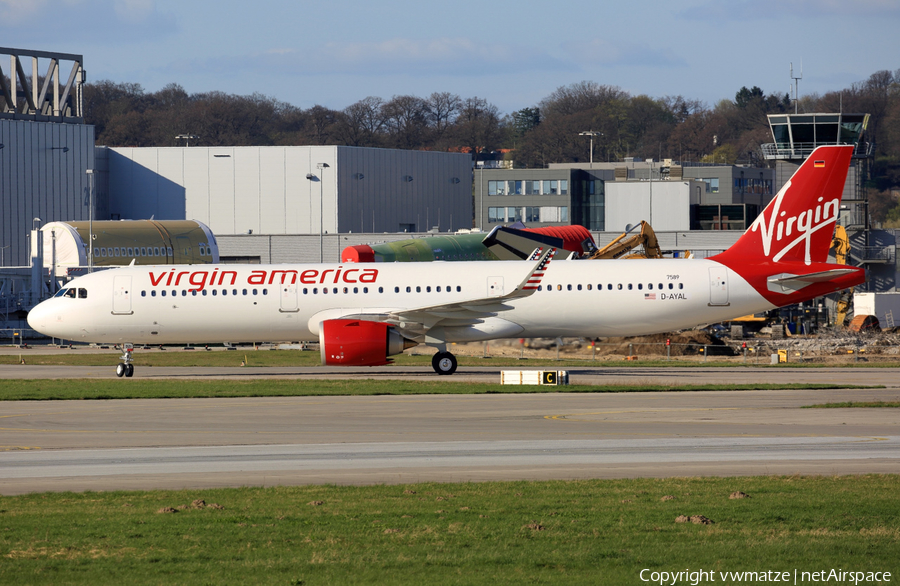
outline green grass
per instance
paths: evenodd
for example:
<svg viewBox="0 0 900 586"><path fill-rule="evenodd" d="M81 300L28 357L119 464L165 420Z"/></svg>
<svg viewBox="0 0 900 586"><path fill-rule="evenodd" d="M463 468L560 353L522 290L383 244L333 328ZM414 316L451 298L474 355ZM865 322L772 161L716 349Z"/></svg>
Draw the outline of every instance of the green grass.
<svg viewBox="0 0 900 586"><path fill-rule="evenodd" d="M577 392L598 393L747 390L820 389L862 389L881 388L870 386L850 386L843 384L798 383L784 384L758 383L718 385L579 385L557 386L515 385L446 381L351 379L326 380L314 379L289 379L212 380L176 379L157 380L137 379L118 379L111 375L109 379L74 379L0 380L0 401L45 400L121 399L238 397L388 395L449 394L509 394Z"/></svg>
<svg viewBox="0 0 900 586"><path fill-rule="evenodd" d="M853 570L900 572L900 510L895 503L899 476L870 475L839 477L780 477L704 478L438 484L356 487L320 486L136 492L38 494L0 498L0 584L550 584L640 584L640 570L786 571ZM703 515L715 521L711 526L675 522L676 516ZM190 508L196 498L225 508ZM744 491L752 498L729 500L732 491ZM159 509L185 507L176 513L159 513Z"/></svg>
<svg viewBox="0 0 900 586"><path fill-rule="evenodd" d="M805 406L804 408L900 408L900 402L881 401L859 402L847 401L849 402L828 403Z"/></svg>

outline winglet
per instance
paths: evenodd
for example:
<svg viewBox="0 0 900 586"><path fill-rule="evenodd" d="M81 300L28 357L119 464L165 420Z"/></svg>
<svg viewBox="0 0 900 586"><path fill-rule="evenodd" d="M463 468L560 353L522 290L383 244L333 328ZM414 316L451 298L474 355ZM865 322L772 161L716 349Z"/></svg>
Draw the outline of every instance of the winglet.
<svg viewBox="0 0 900 586"><path fill-rule="evenodd" d="M531 260L537 258L537 263L525 279L518 285L517 290L528 291L536 290L544 275L547 267L556 253L557 248L550 248L543 252L541 248L537 248L528 259Z"/></svg>

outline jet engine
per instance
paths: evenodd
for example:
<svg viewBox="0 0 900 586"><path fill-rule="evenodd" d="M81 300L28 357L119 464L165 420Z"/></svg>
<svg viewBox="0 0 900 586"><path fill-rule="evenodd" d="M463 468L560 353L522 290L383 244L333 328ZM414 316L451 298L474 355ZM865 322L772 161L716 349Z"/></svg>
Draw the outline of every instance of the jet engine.
<svg viewBox="0 0 900 586"><path fill-rule="evenodd" d="M392 361L387 357L401 352L418 344L404 337L394 328L384 323L354 319L334 319L321 322L319 330L320 350L322 364L332 366L375 366L388 364Z"/></svg>

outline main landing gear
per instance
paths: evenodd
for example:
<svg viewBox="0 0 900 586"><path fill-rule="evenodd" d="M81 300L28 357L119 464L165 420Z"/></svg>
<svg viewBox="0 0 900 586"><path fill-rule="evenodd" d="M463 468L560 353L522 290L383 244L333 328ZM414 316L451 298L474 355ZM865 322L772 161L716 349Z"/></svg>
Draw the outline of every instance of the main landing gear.
<svg viewBox="0 0 900 586"><path fill-rule="evenodd" d="M444 351L439 351L432 357L432 366L436 373L440 375L451 375L457 370L457 358L451 353Z"/></svg>
<svg viewBox="0 0 900 586"><path fill-rule="evenodd" d="M121 359L124 361L116 366L116 373L117 377L123 377L131 378L134 374L134 368L132 355L133 351L133 344L127 343L123 345L124 350Z"/></svg>

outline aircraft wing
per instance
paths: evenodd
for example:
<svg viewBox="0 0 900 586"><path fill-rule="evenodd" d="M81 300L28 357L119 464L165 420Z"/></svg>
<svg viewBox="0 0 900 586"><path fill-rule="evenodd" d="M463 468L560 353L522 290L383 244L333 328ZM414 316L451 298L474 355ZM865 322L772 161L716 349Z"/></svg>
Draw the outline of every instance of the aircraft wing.
<svg viewBox="0 0 900 586"><path fill-rule="evenodd" d="M546 269L556 252L556 248L543 249L537 247L528 260L536 260L536 262L512 292L495 296L489 296L463 301L396 311L390 313L385 321L398 325L402 324L406 329L416 325L423 333L439 323L444 326L459 325L469 325L482 322L482 318L490 317L499 312L508 310L513 307L505 303L511 300L530 296L535 292L545 273Z"/></svg>
<svg viewBox="0 0 900 586"><path fill-rule="evenodd" d="M564 243L562 239L540 233L517 229L510 227L496 226L481 242L496 256L501 260L527 260L530 252L536 246L563 248Z"/></svg>
<svg viewBox="0 0 900 586"><path fill-rule="evenodd" d="M423 336L436 327L464 326L478 324L500 312L512 309L508 302L512 300L529 296L535 292L545 273L546 269L556 252L557 248L536 248L528 260L536 261L515 289L508 293L471 299L457 302L406 309L390 310L380 313L343 314L337 317L344 319L358 319L388 323L399 327L405 336Z"/></svg>

